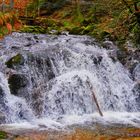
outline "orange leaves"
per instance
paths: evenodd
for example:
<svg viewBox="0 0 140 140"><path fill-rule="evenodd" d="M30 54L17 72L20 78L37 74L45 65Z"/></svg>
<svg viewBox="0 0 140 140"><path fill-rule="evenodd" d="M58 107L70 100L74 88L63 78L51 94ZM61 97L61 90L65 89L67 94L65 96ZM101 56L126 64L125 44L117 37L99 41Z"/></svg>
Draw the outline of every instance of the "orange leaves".
<svg viewBox="0 0 140 140"><path fill-rule="evenodd" d="M2 26L4 22L3 21L0 17L0 26Z"/></svg>
<svg viewBox="0 0 140 140"><path fill-rule="evenodd" d="M34 0L14 0L14 8L21 9L19 8L24 9L25 9L28 4ZM5 0L5 2L8 6L10 2L10 0ZM2 0L0 0L0 5L2 2Z"/></svg>
<svg viewBox="0 0 140 140"><path fill-rule="evenodd" d="M6 23L6 27L8 31L8 33L9 35L12 31L12 25L10 23Z"/></svg>
<svg viewBox="0 0 140 140"><path fill-rule="evenodd" d="M16 30L19 30L21 28L22 24L18 19L18 18L15 12L11 12L9 13L0 13L0 37L4 37L2 36L9 34L14 30L12 29Z"/></svg>
<svg viewBox="0 0 140 140"><path fill-rule="evenodd" d="M18 30L22 27L22 23L18 21L16 21L14 25L14 27L17 31Z"/></svg>

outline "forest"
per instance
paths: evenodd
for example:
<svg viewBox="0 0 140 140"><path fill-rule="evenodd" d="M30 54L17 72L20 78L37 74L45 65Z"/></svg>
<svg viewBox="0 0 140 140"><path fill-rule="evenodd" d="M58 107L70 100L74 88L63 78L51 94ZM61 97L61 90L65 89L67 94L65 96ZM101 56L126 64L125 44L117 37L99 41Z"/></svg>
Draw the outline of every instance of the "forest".
<svg viewBox="0 0 140 140"><path fill-rule="evenodd" d="M121 45L125 44L126 40L130 40L138 46L139 46L140 42L139 32L140 20L140 0L115 0L111 1L107 0L89 0L85 1L77 0L26 0L21 2L21 0L7 0L4 2L6 6L2 7L4 11L0 13L1 17L1 21L0 22L1 26L0 37L12 31L19 30L26 32L49 33L53 30L57 30L55 34L58 34L64 31L68 31L71 34L88 35L93 36L99 39L99 40L103 40L104 38L108 38L115 41ZM11 24L12 30L8 25Z"/></svg>

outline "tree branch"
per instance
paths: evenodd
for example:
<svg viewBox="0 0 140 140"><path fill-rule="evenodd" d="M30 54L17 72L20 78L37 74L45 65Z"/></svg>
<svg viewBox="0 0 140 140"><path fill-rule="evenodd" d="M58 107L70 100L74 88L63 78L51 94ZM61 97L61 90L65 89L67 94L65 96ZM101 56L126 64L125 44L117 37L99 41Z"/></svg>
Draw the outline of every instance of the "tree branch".
<svg viewBox="0 0 140 140"><path fill-rule="evenodd" d="M103 117L103 114L98 103L97 99L93 90L93 88L90 84L88 80L87 83L90 89L91 89L92 95L93 98L97 107L98 111L101 117L102 115Z"/></svg>

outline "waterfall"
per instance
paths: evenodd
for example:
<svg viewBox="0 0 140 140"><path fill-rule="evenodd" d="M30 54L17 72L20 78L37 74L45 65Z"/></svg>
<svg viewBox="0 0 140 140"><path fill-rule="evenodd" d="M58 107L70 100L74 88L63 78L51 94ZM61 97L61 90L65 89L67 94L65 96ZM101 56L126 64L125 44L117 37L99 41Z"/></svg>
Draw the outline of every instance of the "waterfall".
<svg viewBox="0 0 140 140"><path fill-rule="evenodd" d="M1 60L0 64L2 68L0 72L0 112L2 115L0 122L3 124L22 122L37 122L41 119L54 120L57 122L63 122L73 120L70 116L91 116L97 120L102 117L98 114L99 109L97 106L97 102L104 116L102 118L108 121L107 112L113 112L109 115L115 118L112 114L115 113L120 115L120 121L126 115L131 121L133 125L139 126L140 122L139 117L140 106L139 101L139 90L136 89L136 82L131 77L129 71L115 58L114 60L109 54L114 50L108 50L101 47L93 38L86 36L62 35L58 36L42 35L37 35L21 33L14 33L11 35L6 37L2 42L3 48L1 48ZM95 94L95 98L93 98L93 93ZM127 120L126 123L130 123Z"/></svg>

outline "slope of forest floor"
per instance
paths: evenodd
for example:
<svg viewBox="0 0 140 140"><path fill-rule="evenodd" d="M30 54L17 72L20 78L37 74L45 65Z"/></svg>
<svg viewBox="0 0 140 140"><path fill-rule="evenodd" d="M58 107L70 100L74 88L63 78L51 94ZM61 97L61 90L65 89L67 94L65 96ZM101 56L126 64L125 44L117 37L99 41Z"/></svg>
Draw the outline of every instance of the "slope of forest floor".
<svg viewBox="0 0 140 140"><path fill-rule="evenodd" d="M44 9L40 9L40 13L39 15L37 10L33 9L31 9L35 7L35 2L31 3L32 0L24 0L24 2L20 0L16 0L15 3L14 8L19 10L18 11L18 16L22 16L21 15L25 17L23 23L24 26L20 26L21 28L20 32L42 33L56 34L60 34L65 31L67 31L71 34L84 35L88 35L92 36L100 41L107 39L117 42L117 45L123 47L125 46L127 41L133 42L134 46L140 47L140 39L139 26L137 26L134 16L130 14L128 9L123 4L121 0L108 3L105 3L109 0L103 0L102 3L100 1L99 2L95 4L95 2L89 1L83 3L79 2L80 3L74 2L75 3L68 2L67 4L63 5L62 6L58 5L59 8L57 8L54 10L49 7L48 7ZM16 22L16 26L14 25L12 20L4 20L4 22L0 23L0 25L4 25L0 27L0 36L2 36L8 33L11 29L7 24L7 23L12 25L12 30L16 31L15 30L17 25L18 25L18 31L19 29L19 24L21 22ZM29 19L28 17L32 17L34 19ZM8 3L8 0L5 1ZM3 31L3 27L4 29L4 34Z"/></svg>
<svg viewBox="0 0 140 140"><path fill-rule="evenodd" d="M106 38L113 41L118 43L120 46L125 44L127 40L131 40L134 44L139 44L138 39L139 41L139 29L137 25L136 25L133 17L129 15L128 10L124 8L124 4L122 7L122 3L118 3L113 7L115 8L108 11L109 8L105 6L105 5L101 7L100 5L96 7L94 3L92 2L90 3L69 3L59 9L56 10L50 14L41 14L45 11L40 11L40 16L35 17L34 23L32 25L28 26L24 26L21 31L25 32L46 33L55 34L59 34L64 31L68 31L70 34L85 35L89 35L94 37L98 39L99 40L103 40ZM46 13L50 10L46 9ZM123 11L121 10L124 9ZM134 35L137 34L136 36Z"/></svg>

